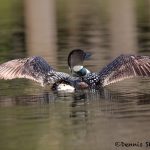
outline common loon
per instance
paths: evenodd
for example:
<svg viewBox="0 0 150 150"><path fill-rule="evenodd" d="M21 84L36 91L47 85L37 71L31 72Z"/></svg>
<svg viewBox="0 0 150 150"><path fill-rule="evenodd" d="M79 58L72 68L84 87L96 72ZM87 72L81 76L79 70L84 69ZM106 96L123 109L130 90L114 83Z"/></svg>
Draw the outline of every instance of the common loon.
<svg viewBox="0 0 150 150"><path fill-rule="evenodd" d="M74 91L75 89L92 88L101 88L112 83L114 83L123 80L127 78L130 78L138 76L145 77L150 77L150 57L148 56L123 55L121 55L105 67L100 71L96 73L93 73L83 66L84 59L85 60L91 56L91 54L84 51L80 49L74 49L76 50L72 50L68 56L68 65L71 71L72 75L62 72L58 72L51 67L42 57L37 56L29 57L30 58L17 59L6 62L0 65L0 79L6 79L4 80L19 78L25 78L33 80L40 83L43 87L45 85L49 85L53 88L51 89L60 90L69 90Z"/></svg>

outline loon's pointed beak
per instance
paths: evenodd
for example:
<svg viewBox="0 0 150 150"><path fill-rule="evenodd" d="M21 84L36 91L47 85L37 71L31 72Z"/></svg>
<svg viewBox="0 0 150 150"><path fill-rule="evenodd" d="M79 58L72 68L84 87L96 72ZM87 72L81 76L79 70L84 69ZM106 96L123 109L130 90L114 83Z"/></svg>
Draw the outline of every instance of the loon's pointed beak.
<svg viewBox="0 0 150 150"><path fill-rule="evenodd" d="M87 60L91 57L92 53L88 52L85 52L85 54L84 59Z"/></svg>

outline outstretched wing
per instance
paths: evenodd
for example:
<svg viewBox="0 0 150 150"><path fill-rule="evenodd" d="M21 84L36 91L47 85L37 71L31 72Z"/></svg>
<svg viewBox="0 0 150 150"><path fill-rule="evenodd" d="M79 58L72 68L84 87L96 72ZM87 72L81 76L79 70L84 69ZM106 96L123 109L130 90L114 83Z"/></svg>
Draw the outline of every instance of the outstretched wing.
<svg viewBox="0 0 150 150"><path fill-rule="evenodd" d="M38 57L34 56L32 57L21 59L17 59L9 61L0 65L0 79L10 79L21 78L25 78L33 80L42 84L43 82L43 80L47 74L48 73L52 72L52 74L54 70L53 69L42 57Z"/></svg>
<svg viewBox="0 0 150 150"><path fill-rule="evenodd" d="M127 78L131 78L136 76L149 77L150 77L150 57L148 56L143 56L125 55L120 55L119 57L115 59L112 63L108 64L103 70L99 72L100 79L103 81L102 84L103 86L123 80Z"/></svg>

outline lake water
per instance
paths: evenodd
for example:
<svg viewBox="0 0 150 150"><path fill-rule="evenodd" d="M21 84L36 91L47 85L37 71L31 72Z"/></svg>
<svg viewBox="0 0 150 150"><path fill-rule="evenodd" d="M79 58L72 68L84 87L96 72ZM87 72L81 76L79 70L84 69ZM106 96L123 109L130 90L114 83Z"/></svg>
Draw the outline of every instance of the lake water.
<svg viewBox="0 0 150 150"><path fill-rule="evenodd" d="M145 79L138 78L126 80L109 86L99 91L78 91L74 93L59 93L51 91L48 87L44 88L38 84L24 79L17 79L10 81L0 80L0 150L88 150L133 149L137 150L150 149L150 135L149 131L150 121L150 79ZM143 55L150 55L150 2L140 0L132 1L128 0L124 1L116 0L109 1L101 0L88 0L78 1L57 0L55 4L52 3L54 11L47 18L52 18L48 27L42 25L45 20L41 21L38 17L43 19L42 14L49 8L45 7L40 11L38 10L36 14L30 11L33 9L31 4L33 0L27 2L26 7L31 6L31 8L25 9L23 4L16 0L14 0L10 3L6 0L0 8L1 13L0 18L1 19L0 26L0 63L4 62L11 59L26 57L33 55L41 55L55 68L60 71L69 72L67 65L67 57L69 52L74 48L81 48L93 53L92 58L84 64L92 71L98 71L105 65L122 53L129 53ZM33 7L40 8L42 5L35 4ZM35 19L30 19L34 16Z"/></svg>

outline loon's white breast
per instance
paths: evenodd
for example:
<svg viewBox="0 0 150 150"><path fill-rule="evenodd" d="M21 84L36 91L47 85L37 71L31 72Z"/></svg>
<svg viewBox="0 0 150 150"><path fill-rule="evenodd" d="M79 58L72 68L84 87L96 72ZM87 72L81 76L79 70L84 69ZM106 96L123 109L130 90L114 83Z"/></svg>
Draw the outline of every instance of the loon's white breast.
<svg viewBox="0 0 150 150"><path fill-rule="evenodd" d="M59 91L62 92L60 91L65 92L74 92L75 90L75 88L73 86L62 83L57 86L57 91Z"/></svg>

